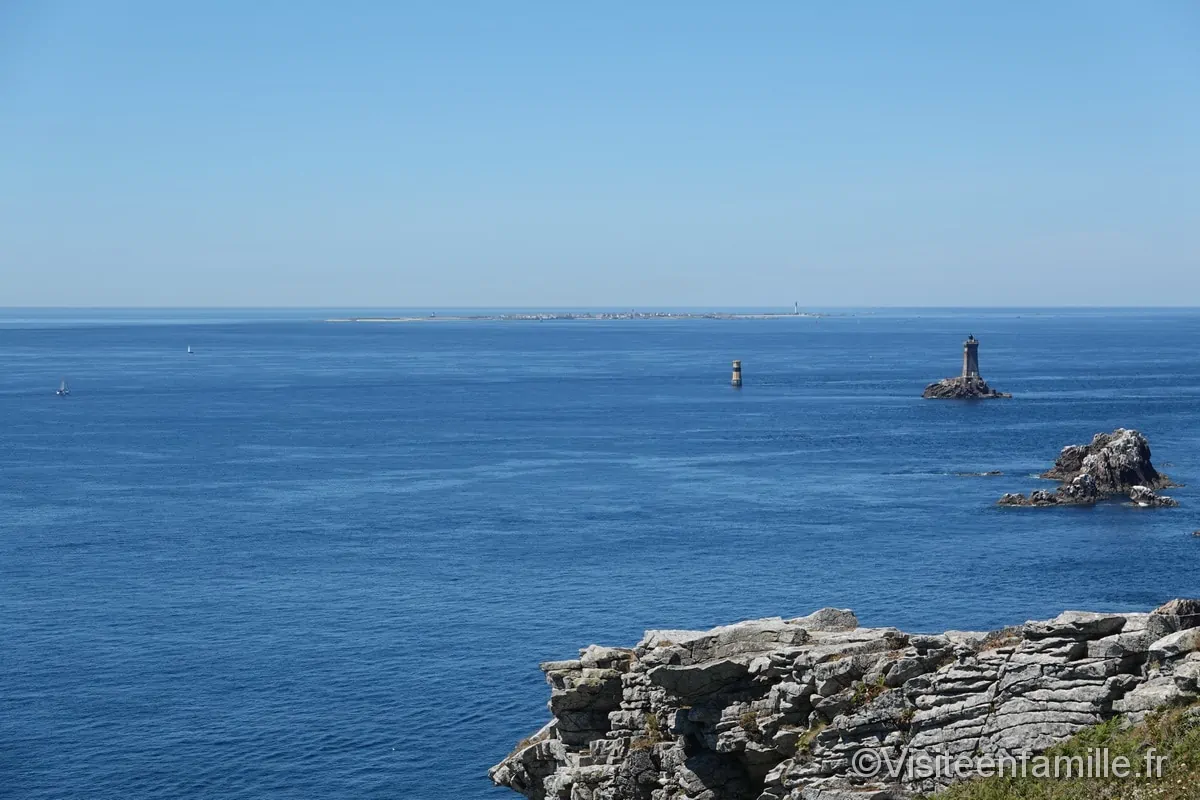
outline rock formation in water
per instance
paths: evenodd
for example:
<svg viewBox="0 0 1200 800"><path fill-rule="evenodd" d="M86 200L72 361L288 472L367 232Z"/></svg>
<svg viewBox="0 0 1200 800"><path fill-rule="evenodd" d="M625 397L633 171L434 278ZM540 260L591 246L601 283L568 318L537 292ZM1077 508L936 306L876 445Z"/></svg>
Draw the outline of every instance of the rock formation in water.
<svg viewBox="0 0 1200 800"><path fill-rule="evenodd" d="M1155 494L1155 490L1174 485L1167 476L1157 471L1151 461L1151 451L1146 438L1136 430L1118 429L1110 433L1097 433L1090 444L1065 446L1052 467L1040 477L1060 481L1061 485L1053 492L1035 489L1028 497L1018 493L1006 493L997 504L1009 506L1023 506L1088 505L1113 496L1125 495L1140 506L1173 506L1178 504L1171 498Z"/></svg>
<svg viewBox="0 0 1200 800"><path fill-rule="evenodd" d="M984 399L1011 398L1012 394L999 392L993 389L979 376L967 377L959 376L942 380L928 385L921 396L926 399Z"/></svg>
<svg viewBox="0 0 1200 800"><path fill-rule="evenodd" d="M1132 488L1129 494L1130 500L1135 504L1142 507L1171 507L1178 506L1178 502L1169 496L1158 495L1148 487L1139 485Z"/></svg>
<svg viewBox="0 0 1200 800"><path fill-rule="evenodd" d="M1136 721L1153 709L1200 697L1200 600L1175 600L1149 613L1065 612L1054 619L988 632L949 631L939 635L907 634L893 628L859 628L853 612L828 608L804 618L756 620L704 631L649 631L633 649L589 646L575 659L541 664L551 689L552 720L488 772L493 781L535 800L831 800L905 798L940 788L948 779L863 774L872 762L855 755L867 749L898 764L907 747L907 758L1038 753L1088 727L1120 714Z"/></svg>
<svg viewBox="0 0 1200 800"><path fill-rule="evenodd" d="M1040 477L1067 482L1082 474L1088 474L1095 478L1099 492L1110 494L1127 493L1133 486L1140 485L1155 490L1174 485L1169 478L1156 470L1151 462L1151 452L1147 439L1137 430L1119 428L1111 433L1097 433L1089 444L1065 446L1051 468Z"/></svg>

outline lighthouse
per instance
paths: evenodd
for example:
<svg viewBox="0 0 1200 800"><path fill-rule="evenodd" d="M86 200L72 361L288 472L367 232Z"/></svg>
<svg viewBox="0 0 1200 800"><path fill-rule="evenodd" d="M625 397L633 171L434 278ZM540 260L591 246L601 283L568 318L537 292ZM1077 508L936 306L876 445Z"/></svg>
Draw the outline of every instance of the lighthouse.
<svg viewBox="0 0 1200 800"><path fill-rule="evenodd" d="M1013 395L992 389L981 377L978 359L978 350L979 342L972 334L964 341L963 352L962 372L961 376L945 379L928 385L923 392L923 398L940 399L970 399L993 398L1009 398Z"/></svg>
<svg viewBox="0 0 1200 800"><path fill-rule="evenodd" d="M978 347L979 343L972 334L968 336L968 339L964 342L962 378L980 378L978 358Z"/></svg>

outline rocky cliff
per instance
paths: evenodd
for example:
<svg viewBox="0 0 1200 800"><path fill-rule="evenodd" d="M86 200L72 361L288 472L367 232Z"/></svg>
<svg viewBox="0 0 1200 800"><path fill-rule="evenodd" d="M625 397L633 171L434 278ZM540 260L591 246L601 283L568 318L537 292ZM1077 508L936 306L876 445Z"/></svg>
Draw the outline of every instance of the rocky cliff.
<svg viewBox="0 0 1200 800"><path fill-rule="evenodd" d="M906 757L1035 753L1113 715L1142 716L1149 710L1200 694L1200 600L1175 600L1149 613L1066 612L1053 619L989 632L950 631L935 635L907 634L893 628L860 628L850 610L825 609L805 618L756 620L705 631L649 631L634 648L587 647L577 659L544 663L553 719L490 771L491 780L536 800L834 800L904 798L940 787L939 780L867 777L856 754L866 750Z"/></svg>
<svg viewBox="0 0 1200 800"><path fill-rule="evenodd" d="M1055 491L1035 490L1028 496L1012 493L1006 494L998 501L1000 505L1029 506L1077 505L1094 503L1109 497L1125 495L1140 506L1173 506L1178 504L1171 498L1155 494L1155 490L1175 485L1152 465L1149 443L1139 431L1120 428L1110 433L1098 433L1088 445L1068 445L1061 452L1052 468L1040 476L1063 482Z"/></svg>

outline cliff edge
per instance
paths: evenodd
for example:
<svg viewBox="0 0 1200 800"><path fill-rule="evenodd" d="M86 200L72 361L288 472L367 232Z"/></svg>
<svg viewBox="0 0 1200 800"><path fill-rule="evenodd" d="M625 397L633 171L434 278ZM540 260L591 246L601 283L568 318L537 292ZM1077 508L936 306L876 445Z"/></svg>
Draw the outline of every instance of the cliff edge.
<svg viewBox="0 0 1200 800"><path fill-rule="evenodd" d="M1054 618L989 632L949 631L938 635L906 634L894 628L861 628L849 610L824 609L804 618L755 620L703 631L649 631L634 648L587 647L577 659L541 664L551 690L551 721L488 772L493 781L535 800L857 800L912 797L945 786L944 779L868 774L858 753L869 750L899 761L903 757L1038 753L1090 726L1119 715L1136 721L1151 710L1200 696L1200 600L1175 600L1149 613L1099 613L1068 611Z"/></svg>

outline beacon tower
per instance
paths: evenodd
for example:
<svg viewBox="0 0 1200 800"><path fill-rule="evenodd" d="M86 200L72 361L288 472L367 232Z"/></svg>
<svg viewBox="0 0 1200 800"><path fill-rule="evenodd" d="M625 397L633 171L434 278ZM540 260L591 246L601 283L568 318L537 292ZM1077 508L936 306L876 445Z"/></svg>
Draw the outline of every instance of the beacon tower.
<svg viewBox="0 0 1200 800"><path fill-rule="evenodd" d="M980 378L978 358L978 348L979 342L975 339L973 335L969 335L967 340L964 342L962 378Z"/></svg>

